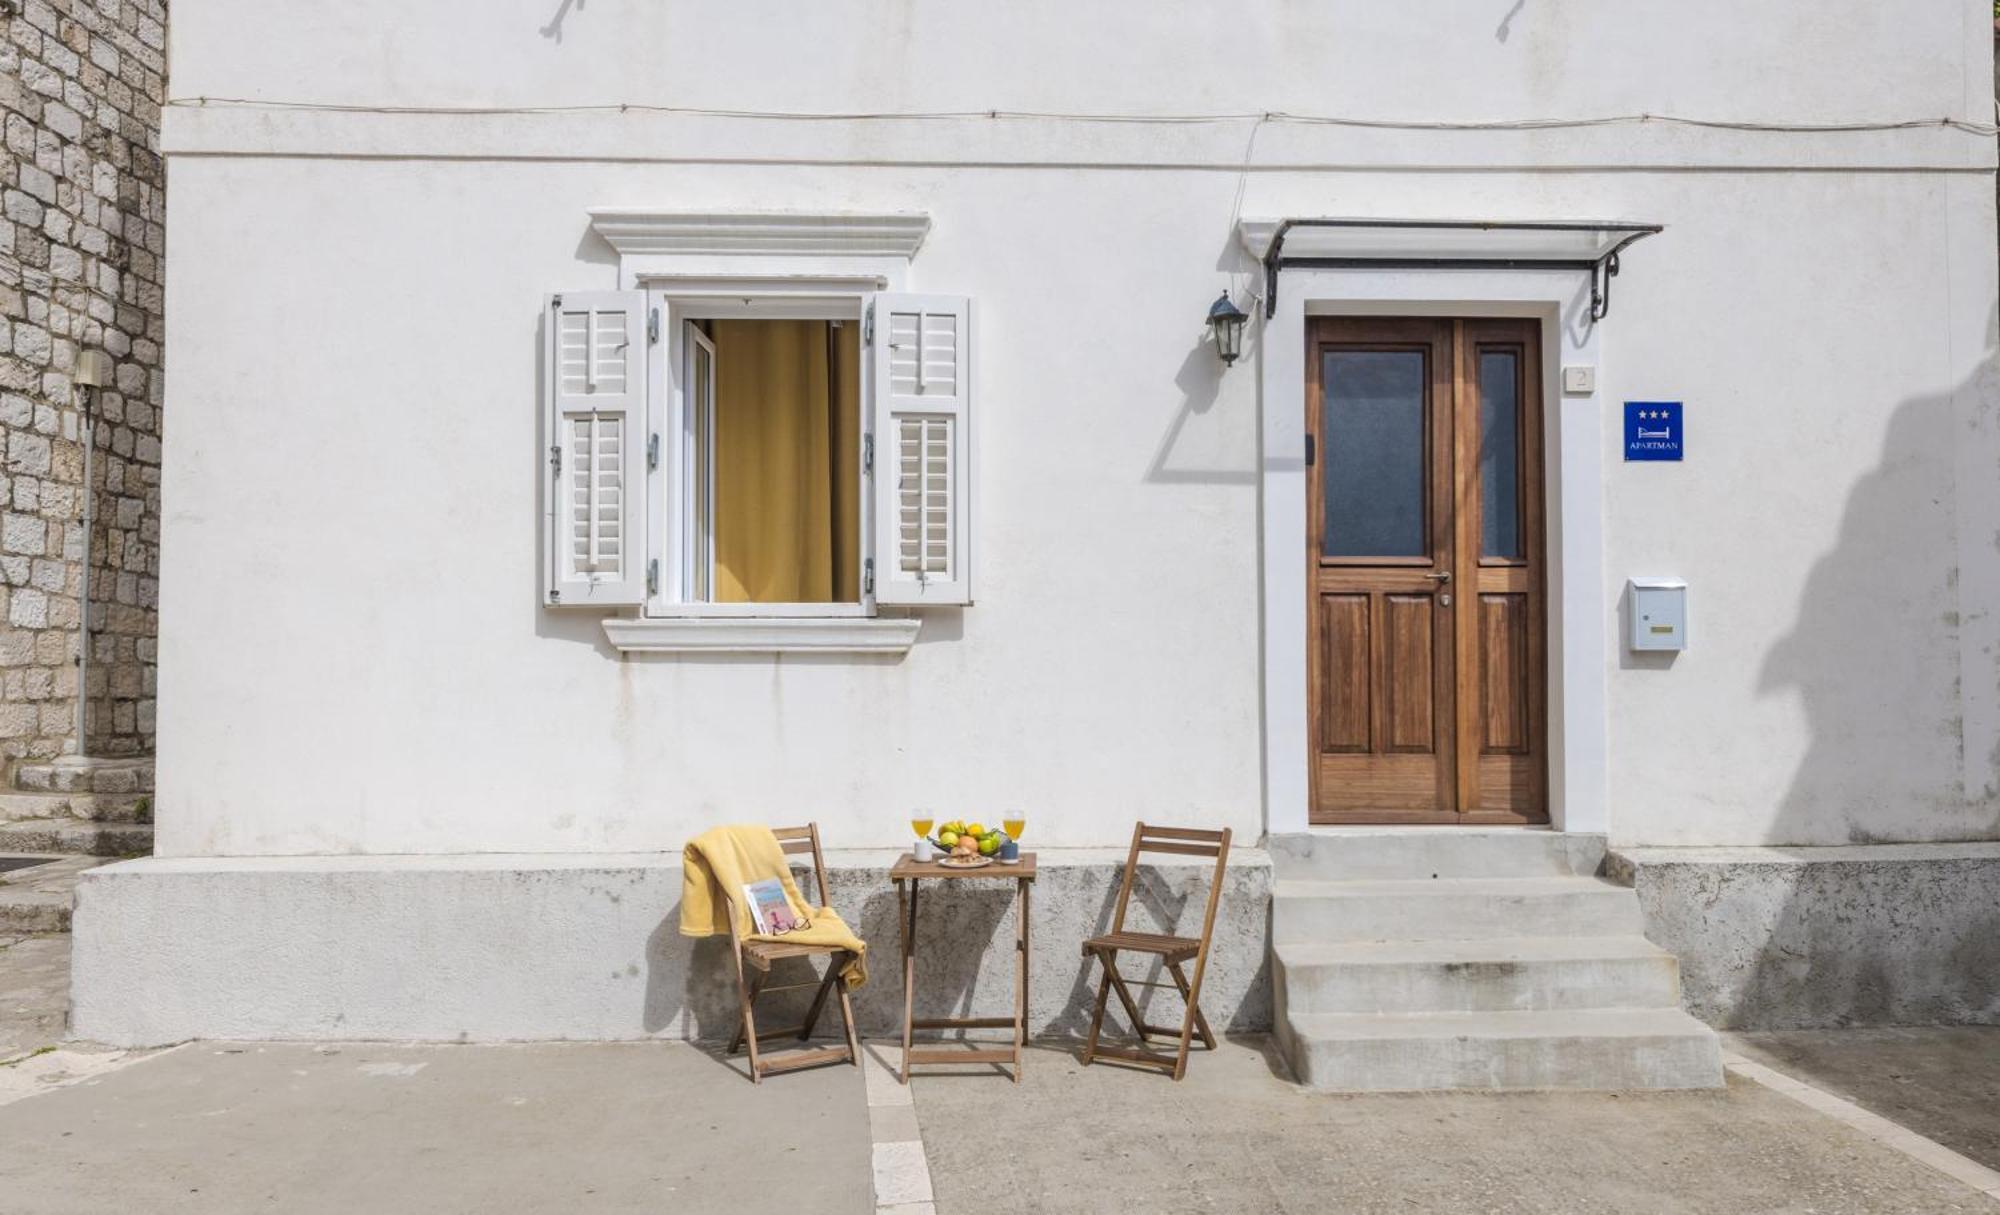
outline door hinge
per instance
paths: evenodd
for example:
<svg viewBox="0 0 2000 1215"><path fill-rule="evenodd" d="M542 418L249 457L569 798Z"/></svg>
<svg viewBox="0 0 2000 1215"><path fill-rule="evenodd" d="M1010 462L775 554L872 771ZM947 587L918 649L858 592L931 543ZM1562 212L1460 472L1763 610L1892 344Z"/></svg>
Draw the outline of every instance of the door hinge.
<svg viewBox="0 0 2000 1215"><path fill-rule="evenodd" d="M659 341L660 319L658 307L649 310L647 322L647 334L649 344L655 344Z"/></svg>
<svg viewBox="0 0 2000 1215"><path fill-rule="evenodd" d="M863 591L864 595L874 595L875 581L874 569L875 563L873 558L866 558L864 562L864 570Z"/></svg>
<svg viewBox="0 0 2000 1215"><path fill-rule="evenodd" d="M554 474L560 476L562 468L562 449L560 445L550 445L550 463Z"/></svg>
<svg viewBox="0 0 2000 1215"><path fill-rule="evenodd" d="M647 446L647 466L649 470L655 470L659 467L660 451L660 435L656 432L649 435Z"/></svg>
<svg viewBox="0 0 2000 1215"><path fill-rule="evenodd" d="M1316 443L1315 436L1309 433L1305 437L1305 467L1313 467L1316 463Z"/></svg>
<svg viewBox="0 0 2000 1215"><path fill-rule="evenodd" d="M865 476L874 472L875 443L874 434L864 434L864 446L862 464L862 470Z"/></svg>
<svg viewBox="0 0 2000 1215"><path fill-rule="evenodd" d="M874 310L871 304L864 317L863 333L862 337L864 347L873 341Z"/></svg>
<svg viewBox="0 0 2000 1215"><path fill-rule="evenodd" d="M649 596L657 595L659 588L659 561L656 557L648 561L646 580L646 591Z"/></svg>

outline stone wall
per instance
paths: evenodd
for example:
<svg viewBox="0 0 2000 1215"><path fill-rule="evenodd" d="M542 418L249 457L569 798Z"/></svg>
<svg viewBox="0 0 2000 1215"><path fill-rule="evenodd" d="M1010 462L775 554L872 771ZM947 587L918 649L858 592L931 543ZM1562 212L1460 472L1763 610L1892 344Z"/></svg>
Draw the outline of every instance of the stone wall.
<svg viewBox="0 0 2000 1215"><path fill-rule="evenodd" d="M2000 1024L2000 842L1789 848L1622 848L1608 858L1612 874L1637 886L1650 939L1679 956L1686 1010L1717 1028L1741 1030L1947 1024Z"/></svg>
<svg viewBox="0 0 2000 1215"><path fill-rule="evenodd" d="M716 1040L732 1034L737 1016L733 969L724 938L686 938L677 931L683 876L678 852L622 855L156 858L91 869L77 884L71 1027L80 1038L124 1045L157 1045L189 1039L608 1040L656 1037ZM1001 878L925 882L920 899L917 1016L1008 1016L1015 1001L1014 884ZM1110 927L1124 850L1041 851L1031 904L1030 1030L1037 1037L1078 1037L1087 1030L1096 993L1080 942ZM1216 1032L1267 1032L1272 1014L1269 956L1270 860L1258 849L1231 852L1200 1003ZM893 853L828 852L831 902L868 945L869 982L854 998L857 1021L868 1037L898 1034L903 1005L897 894L887 877ZM1212 866L1193 861L1145 866L1132 896L1128 930L1199 934ZM807 992L773 992L758 1010L765 1027L797 1023ZM1149 1020L1176 1024L1182 1006L1173 992L1140 990ZM1127 975L1164 984L1157 962L1127 955ZM774 986L801 977L774 973Z"/></svg>
<svg viewBox="0 0 2000 1215"><path fill-rule="evenodd" d="M76 642L82 590L83 419L71 382L80 350L101 349L114 361L116 386L97 393L91 654L87 754L112 755L152 751L158 554L164 180L157 136L165 85L165 0L0 0L0 116L4 116L4 148L0 148L0 509L0 761L72 751Z"/></svg>

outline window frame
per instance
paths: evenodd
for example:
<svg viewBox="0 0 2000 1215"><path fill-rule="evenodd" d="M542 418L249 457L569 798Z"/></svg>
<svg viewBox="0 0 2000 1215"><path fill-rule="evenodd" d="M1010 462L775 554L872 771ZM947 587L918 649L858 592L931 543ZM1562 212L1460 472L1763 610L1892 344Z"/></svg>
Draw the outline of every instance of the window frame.
<svg viewBox="0 0 2000 1215"><path fill-rule="evenodd" d="M819 603L715 603L687 599L693 567L689 497L692 491L688 384L688 322L702 319L839 320L863 326L872 298L888 286L880 276L698 277L640 276L648 318L657 317L658 338L647 344L646 433L659 441L659 462L646 476L647 561L657 561L658 576L641 609L644 618L675 619L814 618L835 620L877 617L879 605L864 575L859 602ZM872 471L863 462L855 488L860 497L860 558L865 564L874 557ZM865 453L873 428L870 391L872 357L865 340L861 343L859 436Z"/></svg>

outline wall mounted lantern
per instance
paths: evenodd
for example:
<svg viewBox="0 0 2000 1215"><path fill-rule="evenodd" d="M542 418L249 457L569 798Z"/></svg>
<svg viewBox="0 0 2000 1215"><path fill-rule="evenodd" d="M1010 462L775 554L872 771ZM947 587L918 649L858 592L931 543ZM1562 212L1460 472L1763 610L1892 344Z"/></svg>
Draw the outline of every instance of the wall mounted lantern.
<svg viewBox="0 0 2000 1215"><path fill-rule="evenodd" d="M1231 365L1240 357L1242 336L1248 316L1234 305L1225 290L1218 298L1209 310L1207 320L1214 338L1218 354L1226 366Z"/></svg>

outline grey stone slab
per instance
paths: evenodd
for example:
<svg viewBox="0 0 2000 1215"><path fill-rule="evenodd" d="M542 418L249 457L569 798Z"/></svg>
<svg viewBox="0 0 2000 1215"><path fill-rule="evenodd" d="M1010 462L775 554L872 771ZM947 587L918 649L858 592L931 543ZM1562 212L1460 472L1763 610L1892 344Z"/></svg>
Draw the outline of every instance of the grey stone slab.
<svg viewBox="0 0 2000 1215"><path fill-rule="evenodd" d="M1159 1215L1215 1211L1508 1213L1670 1211L1685 1215L1735 1215L1750 1211L1943 1213L1994 1211L1989 1201L1963 1185L1759 1085L1733 1078L1726 1089L1686 1093L1592 1093L1329 1095L1303 1093L1285 1077L1267 1041L1226 1041L1221 1052L1193 1056L1185 1081L1104 1065L1083 1068L1067 1051L1033 1051L1019 1090L1003 1078L918 1079L913 1086L939 1210L1016 1214L1139 1210ZM986 1144L1009 1164L1002 1186L973 1164Z"/></svg>
<svg viewBox="0 0 2000 1215"><path fill-rule="evenodd" d="M1963 1026L1748 1032L1725 1035L1727 1048L1846 1100L1991 1168L2000 1170L2000 1026Z"/></svg>
<svg viewBox="0 0 2000 1215"><path fill-rule="evenodd" d="M2000 843L1969 843L1797 848L1638 848L1614 850L1611 868L1635 886L1644 911L1646 936L1680 957L1686 1009L1716 1027L1747 1030L1931 1024L2000 1024Z"/></svg>
<svg viewBox="0 0 2000 1215"><path fill-rule="evenodd" d="M66 935L0 936L0 1063L58 1044L65 1035L69 977L70 941Z"/></svg>
<svg viewBox="0 0 2000 1215"><path fill-rule="evenodd" d="M752 1086L740 1067L704 1049L673 1043L514 1046L228 1045L203 1043L160 1055L79 1085L0 1106L0 1207L46 1215L131 1211L167 1213L266 1210L309 1213L436 1211L693 1212L866 1214L874 1209L868 1117L858 1068L802 1070Z"/></svg>

